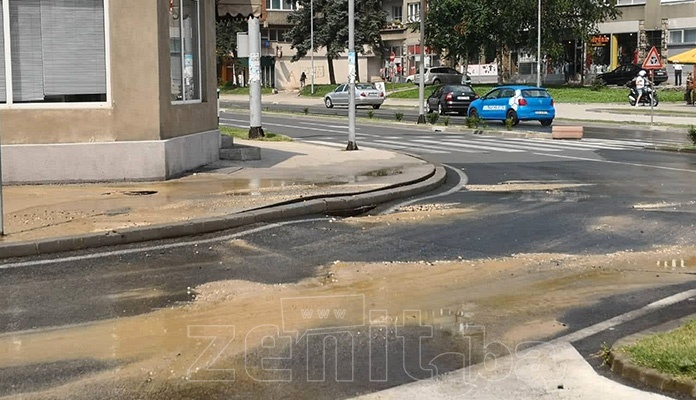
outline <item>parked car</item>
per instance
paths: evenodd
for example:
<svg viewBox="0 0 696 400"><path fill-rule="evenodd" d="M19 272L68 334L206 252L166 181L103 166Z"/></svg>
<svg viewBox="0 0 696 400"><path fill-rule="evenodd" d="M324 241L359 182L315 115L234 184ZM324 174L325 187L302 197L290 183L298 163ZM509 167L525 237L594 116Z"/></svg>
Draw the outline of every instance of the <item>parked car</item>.
<svg viewBox="0 0 696 400"><path fill-rule="evenodd" d="M471 103L468 110L468 116L473 118L477 117L486 120L499 120L505 122L506 119L511 119L513 125L517 125L519 121L536 120L544 126L551 125L555 116L554 101L546 89L534 86L512 85L495 87L483 96Z"/></svg>
<svg viewBox="0 0 696 400"><path fill-rule="evenodd" d="M426 101L428 114L436 111L440 114L444 114L454 112L465 115L471 102L478 98L477 94L471 86L458 84L460 85L443 85L435 88Z"/></svg>
<svg viewBox="0 0 696 400"><path fill-rule="evenodd" d="M375 87L375 85L371 83L355 83L355 102L356 106L371 106L375 109L379 109L385 99L385 93ZM341 84L333 91L325 95L324 99L324 103L327 108L331 108L335 106L349 106L349 84Z"/></svg>
<svg viewBox="0 0 696 400"><path fill-rule="evenodd" d="M606 84L625 85L638 75L638 73L642 68L642 66L638 64L625 64L619 66L613 70L598 75L597 77L602 80ZM665 68L654 70L652 81L657 85L668 80L668 75Z"/></svg>
<svg viewBox="0 0 696 400"><path fill-rule="evenodd" d="M467 74L463 74L452 68L446 67L435 67L424 70L424 84L427 85L454 84L470 84L471 82L470 78ZM414 84L420 84L420 73L413 74L412 80ZM407 82L410 76L407 78Z"/></svg>

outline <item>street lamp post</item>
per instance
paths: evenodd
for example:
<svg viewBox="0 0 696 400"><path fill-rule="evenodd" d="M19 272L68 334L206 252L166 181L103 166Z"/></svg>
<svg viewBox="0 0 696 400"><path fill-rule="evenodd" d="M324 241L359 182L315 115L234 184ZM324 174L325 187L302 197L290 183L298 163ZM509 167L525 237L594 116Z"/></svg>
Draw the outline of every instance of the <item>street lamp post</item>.
<svg viewBox="0 0 696 400"><path fill-rule="evenodd" d="M538 24L537 47L537 86L541 88L541 0L538 0Z"/></svg>
<svg viewBox="0 0 696 400"><path fill-rule="evenodd" d="M421 0L420 3L419 17L420 21L420 54L419 77L419 116L416 124L422 124L426 123L424 101L425 88L424 85L424 72L425 54L424 31L425 7L425 0Z"/></svg>
<svg viewBox="0 0 696 400"><path fill-rule="evenodd" d="M311 32L310 36L311 46L311 77L310 75L311 81L311 93L313 96L314 92L315 75L314 70L314 25L313 18L314 20L313 4L313 0L310 1L311 27Z"/></svg>

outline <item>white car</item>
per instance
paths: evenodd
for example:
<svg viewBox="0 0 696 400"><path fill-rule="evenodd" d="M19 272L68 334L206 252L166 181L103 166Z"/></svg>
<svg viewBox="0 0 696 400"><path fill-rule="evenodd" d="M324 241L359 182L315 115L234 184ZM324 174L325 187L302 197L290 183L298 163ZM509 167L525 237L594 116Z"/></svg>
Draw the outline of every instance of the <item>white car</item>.
<svg viewBox="0 0 696 400"><path fill-rule="evenodd" d="M355 106L372 106L373 109L379 109L385 99L385 93L375 87L375 85L371 83L355 83ZM349 106L349 84L341 84L333 91L328 93L324 98L324 103L327 108L332 108L335 106Z"/></svg>

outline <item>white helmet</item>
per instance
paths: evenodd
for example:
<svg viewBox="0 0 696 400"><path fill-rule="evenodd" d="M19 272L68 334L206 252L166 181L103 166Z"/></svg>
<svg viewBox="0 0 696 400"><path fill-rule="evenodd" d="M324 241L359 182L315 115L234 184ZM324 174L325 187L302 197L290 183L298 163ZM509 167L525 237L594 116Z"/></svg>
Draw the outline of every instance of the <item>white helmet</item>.
<svg viewBox="0 0 696 400"><path fill-rule="evenodd" d="M642 70L637 74L642 77L646 75L646 71L644 70Z"/></svg>

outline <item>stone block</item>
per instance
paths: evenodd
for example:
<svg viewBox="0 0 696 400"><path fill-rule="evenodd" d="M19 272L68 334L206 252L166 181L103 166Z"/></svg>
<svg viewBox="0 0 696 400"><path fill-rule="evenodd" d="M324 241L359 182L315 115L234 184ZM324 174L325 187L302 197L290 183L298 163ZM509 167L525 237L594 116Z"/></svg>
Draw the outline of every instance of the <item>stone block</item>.
<svg viewBox="0 0 696 400"><path fill-rule="evenodd" d="M241 145L237 144L229 148L224 148L220 149L220 159L227 160L244 161L257 160L261 159L261 149L257 147Z"/></svg>
<svg viewBox="0 0 696 400"><path fill-rule="evenodd" d="M578 140L582 139L583 133L583 126L553 126L552 131L552 139L565 139Z"/></svg>

